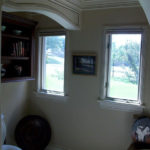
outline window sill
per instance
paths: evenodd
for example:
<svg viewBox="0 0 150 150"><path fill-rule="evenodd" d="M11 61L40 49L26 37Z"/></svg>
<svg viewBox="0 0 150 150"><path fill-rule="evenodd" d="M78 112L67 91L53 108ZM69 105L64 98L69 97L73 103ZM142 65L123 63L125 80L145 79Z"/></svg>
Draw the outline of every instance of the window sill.
<svg viewBox="0 0 150 150"><path fill-rule="evenodd" d="M60 94L56 95L52 93L48 93L39 91L40 92L33 92L33 94L35 97L49 99L56 100L67 101L68 100L68 96L66 96L62 94Z"/></svg>
<svg viewBox="0 0 150 150"><path fill-rule="evenodd" d="M127 112L142 113L144 109L144 106L139 104L133 103L128 103L115 101L109 100L98 100L98 101L100 104L101 108L115 110L123 111Z"/></svg>

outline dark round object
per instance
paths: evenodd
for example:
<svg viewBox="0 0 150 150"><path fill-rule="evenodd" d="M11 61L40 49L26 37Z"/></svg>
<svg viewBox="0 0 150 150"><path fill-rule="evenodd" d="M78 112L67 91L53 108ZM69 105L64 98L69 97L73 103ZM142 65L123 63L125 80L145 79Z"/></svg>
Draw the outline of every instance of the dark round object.
<svg viewBox="0 0 150 150"><path fill-rule="evenodd" d="M15 132L15 139L18 146L24 150L44 150L50 141L51 135L51 129L48 122L43 118L39 116L35 115L25 116L22 120L20 120L16 127Z"/></svg>
<svg viewBox="0 0 150 150"><path fill-rule="evenodd" d="M138 142L148 144L150 144L150 118L146 117L141 117L135 121L132 127L132 138L134 142Z"/></svg>

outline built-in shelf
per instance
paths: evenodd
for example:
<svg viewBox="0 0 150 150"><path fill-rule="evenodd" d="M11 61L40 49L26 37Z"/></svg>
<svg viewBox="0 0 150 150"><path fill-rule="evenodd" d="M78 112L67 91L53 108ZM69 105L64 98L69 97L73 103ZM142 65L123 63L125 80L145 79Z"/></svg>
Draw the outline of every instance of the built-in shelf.
<svg viewBox="0 0 150 150"><path fill-rule="evenodd" d="M10 13L3 12L2 15L2 26L4 29L2 32L2 44L1 50L2 48L1 57L1 65L2 63L1 70L1 79L2 83L11 82L15 82L27 80L33 80L34 78L34 51L34 30L37 23L37 22L19 17L14 15ZM15 33L15 31L20 31L20 33Z"/></svg>
<svg viewBox="0 0 150 150"><path fill-rule="evenodd" d="M19 35L15 35L4 33L3 32L2 37L13 38L25 40L30 40L30 37L23 36Z"/></svg>
<svg viewBox="0 0 150 150"><path fill-rule="evenodd" d="M31 58L29 57L19 57L15 56L17 57L13 56L2 56L2 59L13 60L29 60Z"/></svg>
<svg viewBox="0 0 150 150"><path fill-rule="evenodd" d="M27 77L29 76L25 77L17 77L3 78L2 77L1 82L4 83L12 82L13 81L18 82L26 80L34 80L34 78L32 77Z"/></svg>

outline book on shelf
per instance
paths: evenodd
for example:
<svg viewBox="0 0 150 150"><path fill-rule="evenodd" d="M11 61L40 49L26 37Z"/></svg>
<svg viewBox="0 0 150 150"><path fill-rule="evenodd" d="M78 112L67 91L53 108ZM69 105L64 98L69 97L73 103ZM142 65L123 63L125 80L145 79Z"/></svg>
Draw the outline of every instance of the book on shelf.
<svg viewBox="0 0 150 150"><path fill-rule="evenodd" d="M13 51L11 55L12 56L24 57L25 56L25 52L24 43L21 41L13 43Z"/></svg>

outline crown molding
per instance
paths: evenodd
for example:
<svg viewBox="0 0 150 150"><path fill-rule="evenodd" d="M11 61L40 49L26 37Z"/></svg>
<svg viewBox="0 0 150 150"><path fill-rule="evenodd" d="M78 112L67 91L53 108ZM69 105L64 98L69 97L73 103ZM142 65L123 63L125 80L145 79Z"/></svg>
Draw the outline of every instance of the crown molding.
<svg viewBox="0 0 150 150"><path fill-rule="evenodd" d="M81 6L80 8L81 2L80 4L78 0L49 0L47 1L52 2L67 8L68 9L69 9L77 13L80 13L81 11Z"/></svg>
<svg viewBox="0 0 150 150"><path fill-rule="evenodd" d="M81 0L83 1L82 4L83 2L82 6L82 10L88 10L103 9L116 8L120 8L135 7L139 7L140 5L138 1L139 0L125 0L121 1L117 0L119 1L115 1L107 0L108 1L100 0L102 1L98 0L92 0L94 1L90 0Z"/></svg>
<svg viewBox="0 0 150 150"><path fill-rule="evenodd" d="M118 8L135 7L139 7L140 5L139 1L137 0L2 0L6 2L4 3L13 2L15 4L30 4L34 3L35 4L39 4L43 5L44 4L49 6L54 5L58 5L56 6L63 7L65 9L70 10L70 11L78 14L79 16L81 13L81 11L90 10L101 9Z"/></svg>
<svg viewBox="0 0 150 150"><path fill-rule="evenodd" d="M33 3L35 4L39 4L43 5L43 4L51 6L49 5L53 4L51 5L56 5L62 7L78 14L82 13L81 12L81 11L88 10L102 9L117 8L135 7L139 7L140 5L139 1L137 0L2 0L6 2L4 3L12 2L18 4L29 4Z"/></svg>
<svg viewBox="0 0 150 150"><path fill-rule="evenodd" d="M51 1L55 1L55 3L58 3L64 6L74 10L74 11L78 12L88 10L105 9L114 8L118 8L135 7L139 7L140 5L138 0L48 0Z"/></svg>

